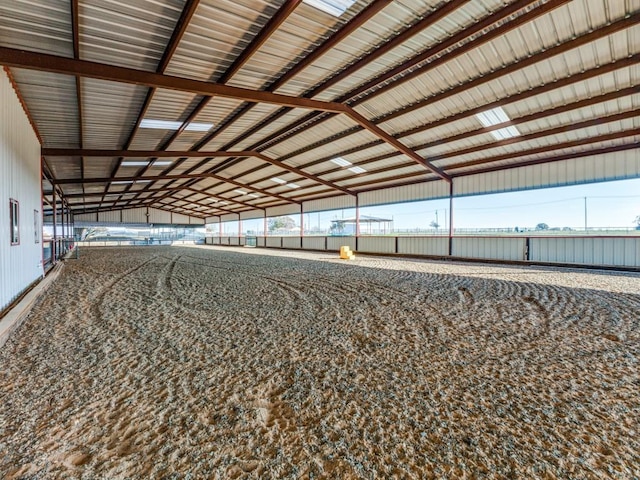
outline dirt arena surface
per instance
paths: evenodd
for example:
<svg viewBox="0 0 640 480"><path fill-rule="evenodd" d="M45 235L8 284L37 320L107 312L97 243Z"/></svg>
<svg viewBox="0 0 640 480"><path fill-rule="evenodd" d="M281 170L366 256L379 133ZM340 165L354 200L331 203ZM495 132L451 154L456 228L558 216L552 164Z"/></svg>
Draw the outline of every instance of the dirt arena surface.
<svg viewBox="0 0 640 480"><path fill-rule="evenodd" d="M350 262L337 260L337 254L215 247L83 248L80 259L67 261L61 277L0 352L0 479L219 479L236 478L287 479L489 478L640 479L640 274L436 262L360 256Z"/></svg>

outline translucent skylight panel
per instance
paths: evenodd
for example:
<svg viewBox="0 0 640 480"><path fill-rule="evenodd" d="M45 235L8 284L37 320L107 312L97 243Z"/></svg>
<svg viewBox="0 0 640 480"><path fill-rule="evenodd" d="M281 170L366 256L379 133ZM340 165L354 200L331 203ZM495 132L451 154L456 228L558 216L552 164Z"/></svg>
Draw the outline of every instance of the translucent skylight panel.
<svg viewBox="0 0 640 480"><path fill-rule="evenodd" d="M336 157L338 158L331 159L331 163L332 162L337 165L343 167L351 166L353 164L352 163L341 157Z"/></svg>
<svg viewBox="0 0 640 480"><path fill-rule="evenodd" d="M339 17L349 8L355 3L355 0L302 0L307 4L327 13L334 16Z"/></svg>

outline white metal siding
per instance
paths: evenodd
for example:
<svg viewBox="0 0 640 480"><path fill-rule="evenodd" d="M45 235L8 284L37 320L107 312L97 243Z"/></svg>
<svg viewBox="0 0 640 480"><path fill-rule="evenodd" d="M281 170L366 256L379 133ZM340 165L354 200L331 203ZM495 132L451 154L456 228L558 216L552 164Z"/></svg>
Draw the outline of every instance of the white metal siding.
<svg viewBox="0 0 640 480"><path fill-rule="evenodd" d="M0 69L0 311L7 306L32 283L43 275L42 254L42 232L38 232L40 243L35 243L35 211L39 212L40 220L37 227L41 229L42 208L41 197L40 144L4 71ZM10 199L18 200L19 204L19 244L12 246L10 242L10 231L9 204Z"/></svg>
<svg viewBox="0 0 640 480"><path fill-rule="evenodd" d="M434 181L416 184L371 191L359 194L359 202L360 206L367 206L405 202L412 201L433 199L449 197L449 184L444 181Z"/></svg>
<svg viewBox="0 0 640 480"><path fill-rule="evenodd" d="M524 260L525 238L513 237L506 238L494 237L454 237L453 242L453 256L483 259L510 260Z"/></svg>
<svg viewBox="0 0 640 480"><path fill-rule="evenodd" d="M267 217L274 217L286 215L294 215L300 213L300 205L296 204L289 204L280 206L267 208Z"/></svg>
<svg viewBox="0 0 640 480"><path fill-rule="evenodd" d="M541 188L571 184L581 184L585 183L634 178L640 177L640 156L637 149L610 153L605 155L598 155L499 171L460 177L454 179L454 196L513 191L528 188Z"/></svg>
<svg viewBox="0 0 640 480"><path fill-rule="evenodd" d="M295 249L299 249L301 244L301 237L297 236L289 236L287 237L283 237L283 246L284 248Z"/></svg>
<svg viewBox="0 0 640 480"><path fill-rule="evenodd" d="M147 223L147 216L146 218L147 209L144 207L129 209L122 210L122 223Z"/></svg>
<svg viewBox="0 0 640 480"><path fill-rule="evenodd" d="M121 223L121 210L115 210L117 211L112 211L98 212L98 222L103 223Z"/></svg>
<svg viewBox="0 0 640 480"><path fill-rule="evenodd" d="M325 250L325 241L326 243L325 237L303 237L303 249L312 250Z"/></svg>
<svg viewBox="0 0 640 480"><path fill-rule="evenodd" d="M257 237L257 246L260 247L264 247L266 242L265 241L265 237Z"/></svg>
<svg viewBox="0 0 640 480"><path fill-rule="evenodd" d="M94 223L98 221L98 214L96 213L87 213L85 214L76 214L74 215L74 219L76 223ZM51 217L49 220L51 221Z"/></svg>
<svg viewBox="0 0 640 480"><path fill-rule="evenodd" d="M448 237L398 237L398 253L412 255L423 255L444 256L448 255Z"/></svg>
<svg viewBox="0 0 640 480"><path fill-rule="evenodd" d="M530 238L530 260L544 262L570 263L594 265L640 267L640 237L598 237L594 238L582 237L556 238Z"/></svg>
<svg viewBox="0 0 640 480"><path fill-rule="evenodd" d="M235 236L231 236L233 237L228 237L228 245L233 245L237 246L240 245L240 241L239 237Z"/></svg>
<svg viewBox="0 0 640 480"><path fill-rule="evenodd" d="M150 208L149 211L150 216L149 217L149 222L155 224L171 224L171 216L170 212L152 208Z"/></svg>
<svg viewBox="0 0 640 480"><path fill-rule="evenodd" d="M356 204L355 197L348 195L342 195L340 196L330 197L325 199L313 200L304 202L304 212L307 213L324 211L351 208L355 208Z"/></svg>
<svg viewBox="0 0 640 480"><path fill-rule="evenodd" d="M239 217L243 220L248 220L252 219L263 218L265 213L261 210L251 210L249 211L241 212Z"/></svg>
<svg viewBox="0 0 640 480"><path fill-rule="evenodd" d="M395 253L395 237L359 237L358 242L358 252L383 253Z"/></svg>
<svg viewBox="0 0 640 480"><path fill-rule="evenodd" d="M352 250L356 250L355 240L355 236L342 236L338 237L327 237L327 250L332 251L339 251L341 246L349 246Z"/></svg>
<svg viewBox="0 0 640 480"><path fill-rule="evenodd" d="M221 220L223 223L226 222L233 222L238 221L238 215L236 214L227 214L221 216Z"/></svg>
<svg viewBox="0 0 640 480"><path fill-rule="evenodd" d="M189 218L187 215L175 213L171 213L171 222L172 224L187 225L189 224Z"/></svg>
<svg viewBox="0 0 640 480"><path fill-rule="evenodd" d="M266 246L269 247L281 247L282 243L282 237L273 237L269 236L271 237L266 237Z"/></svg>

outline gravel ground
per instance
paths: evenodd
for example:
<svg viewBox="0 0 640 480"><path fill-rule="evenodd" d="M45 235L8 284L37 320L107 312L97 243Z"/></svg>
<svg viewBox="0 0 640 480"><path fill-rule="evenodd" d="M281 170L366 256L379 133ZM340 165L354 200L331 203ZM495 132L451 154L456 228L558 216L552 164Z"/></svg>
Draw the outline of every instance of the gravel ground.
<svg viewBox="0 0 640 480"><path fill-rule="evenodd" d="M165 479L286 478L290 479L491 478L640 479L640 274L437 262L361 256L350 262L337 260L337 254L214 247L126 247L83 249L79 260L67 260L63 273L0 353L0 478Z"/></svg>

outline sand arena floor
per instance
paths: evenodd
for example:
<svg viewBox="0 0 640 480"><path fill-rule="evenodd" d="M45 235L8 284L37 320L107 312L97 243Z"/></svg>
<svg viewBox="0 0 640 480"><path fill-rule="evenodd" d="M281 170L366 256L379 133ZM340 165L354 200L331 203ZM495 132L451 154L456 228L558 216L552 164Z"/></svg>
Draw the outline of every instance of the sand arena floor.
<svg viewBox="0 0 640 480"><path fill-rule="evenodd" d="M261 478L385 479L390 478L640 478L640 274L629 274L429 262L363 256L350 263L338 260L336 254L204 247L132 247L117 249L84 249L79 260L68 260L62 276L0 352L0 478L156 479Z"/></svg>

